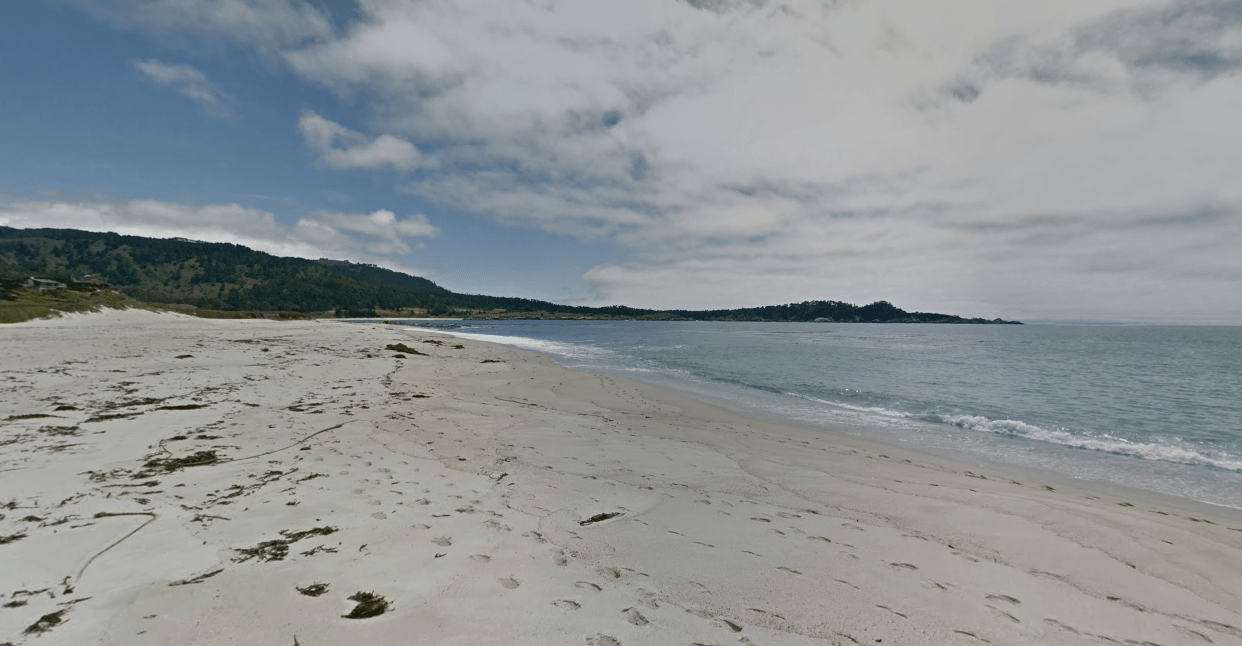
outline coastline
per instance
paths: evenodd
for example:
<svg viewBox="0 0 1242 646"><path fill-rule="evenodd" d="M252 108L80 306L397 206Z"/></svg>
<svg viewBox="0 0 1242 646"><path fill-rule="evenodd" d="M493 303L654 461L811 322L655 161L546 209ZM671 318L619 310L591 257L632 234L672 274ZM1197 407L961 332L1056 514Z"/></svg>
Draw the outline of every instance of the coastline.
<svg viewBox="0 0 1242 646"><path fill-rule="evenodd" d="M758 419L636 382L563 368L537 353L400 326L309 322L221 321L145 313L107 313L0 328L8 393L0 402L0 487L18 506L1 510L0 536L26 535L0 547L0 571L10 572L0 596L27 604L0 610L0 639L21 643L226 643L242 638L257 643L443 643L686 644L871 643L927 644L1140 642L1242 644L1241 522L1230 513L1187 513L1184 507L1013 476L847 435ZM357 591L373 591L393 602L390 611L368 620L345 619ZM240 558L248 548L324 527L333 531L292 540L282 559ZM20 634L35 619L64 608L63 621L39 637ZM212 464L169 469L165 460L216 450ZM383 346L403 342L428 355L395 359ZM329 593L311 598L294 590L314 582L329 583Z"/></svg>

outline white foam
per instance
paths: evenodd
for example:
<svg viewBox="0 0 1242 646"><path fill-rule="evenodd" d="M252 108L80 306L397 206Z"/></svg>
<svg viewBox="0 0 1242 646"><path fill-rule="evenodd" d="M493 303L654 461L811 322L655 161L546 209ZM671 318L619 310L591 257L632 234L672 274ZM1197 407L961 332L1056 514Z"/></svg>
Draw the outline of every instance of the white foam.
<svg viewBox="0 0 1242 646"><path fill-rule="evenodd" d="M1227 456L1212 456L1176 440L1164 442L1135 442L1107 435L1099 436L1080 435L1057 429L1047 429L1018 420L995 420L982 416L961 414L957 415L938 415L942 422L964 429L1017 437L1075 448L1099 451L1153 460L1192 465L1205 465L1233 471L1242 471L1242 460ZM870 416L895 420L920 420L917 416L877 406L860 406L824 400L795 393L783 393L790 396Z"/></svg>
<svg viewBox="0 0 1242 646"><path fill-rule="evenodd" d="M419 328L423 331L432 332L465 339L496 343L577 359L596 359L615 354L607 350L593 346L547 341L522 337L472 333L449 330L425 329Z"/></svg>
<svg viewBox="0 0 1242 646"><path fill-rule="evenodd" d="M1135 442L1107 435L1099 436L1078 435L1062 430L1046 429L1017 420L992 420L983 416L967 415L941 415L944 422L961 428L1014 436L1066 446L1132 456L1147 459L1194 465L1205 465L1235 471L1242 471L1242 460L1222 456L1214 457L1177 441L1159 442Z"/></svg>

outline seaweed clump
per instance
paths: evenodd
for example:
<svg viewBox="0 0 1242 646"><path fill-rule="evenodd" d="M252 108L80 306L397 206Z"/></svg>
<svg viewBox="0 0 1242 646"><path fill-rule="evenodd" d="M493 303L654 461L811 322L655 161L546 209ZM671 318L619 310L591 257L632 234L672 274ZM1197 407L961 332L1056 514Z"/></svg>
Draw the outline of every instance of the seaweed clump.
<svg viewBox="0 0 1242 646"><path fill-rule="evenodd" d="M22 634L31 635L40 635L65 622L64 616L68 608L46 614L39 618L36 622L25 629Z"/></svg>
<svg viewBox="0 0 1242 646"><path fill-rule="evenodd" d="M313 597L318 597L328 592L328 584L324 583L314 583L305 587L299 587L295 586L296 590L303 595Z"/></svg>
<svg viewBox="0 0 1242 646"><path fill-rule="evenodd" d="M585 520L579 522L580 526L586 526L616 517L621 516L623 512L610 512L604 513L597 514Z"/></svg>
<svg viewBox="0 0 1242 646"><path fill-rule="evenodd" d="M356 606L343 618L358 619L368 618L380 615L387 611L390 604L383 596L377 595L373 592L358 592L348 598L348 600L356 602Z"/></svg>
<svg viewBox="0 0 1242 646"><path fill-rule="evenodd" d="M307 537L329 535L337 531L337 527L326 526L299 531L284 530L280 532L283 538L264 541L252 547L236 549L240 556L234 558L235 562L244 562L254 558L266 562L282 560L289 554L289 545Z"/></svg>
<svg viewBox="0 0 1242 646"><path fill-rule="evenodd" d="M403 343L398 343L396 344L390 344L386 346L386 349L391 351L408 354L426 356L430 356L425 353L423 353Z"/></svg>
<svg viewBox="0 0 1242 646"><path fill-rule="evenodd" d="M209 465L217 463L219 459L215 451L211 450L203 450L190 455L178 458L154 459L147 462L144 466L150 468L162 469L169 472L189 467Z"/></svg>

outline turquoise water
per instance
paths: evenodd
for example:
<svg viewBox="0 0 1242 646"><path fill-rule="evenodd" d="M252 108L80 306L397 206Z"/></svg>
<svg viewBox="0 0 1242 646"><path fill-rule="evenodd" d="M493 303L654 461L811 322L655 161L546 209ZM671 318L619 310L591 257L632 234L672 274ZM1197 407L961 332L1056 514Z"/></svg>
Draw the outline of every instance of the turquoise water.
<svg viewBox="0 0 1242 646"><path fill-rule="evenodd" d="M749 414L813 425L850 424L855 433L972 463L1088 482L1098 486L1121 485L1242 508L1242 327L958 326L931 325L562 321L464 322L458 327L441 327L445 333L514 345L543 352L563 365L636 379L726 405Z"/></svg>

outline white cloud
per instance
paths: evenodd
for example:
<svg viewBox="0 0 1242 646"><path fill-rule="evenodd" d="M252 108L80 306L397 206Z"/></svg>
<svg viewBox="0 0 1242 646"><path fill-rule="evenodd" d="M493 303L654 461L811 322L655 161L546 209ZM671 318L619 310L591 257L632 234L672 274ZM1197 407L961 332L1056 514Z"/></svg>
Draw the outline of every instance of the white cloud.
<svg viewBox="0 0 1242 646"><path fill-rule="evenodd" d="M907 308L1046 318L1177 318L1242 321L1237 242L1242 199L1242 134L1234 115L1242 97L1242 7L1240 0L990 0L788 1L560 0L532 3L497 0L359 0L359 19L338 34L321 31L283 42L281 58L297 74L369 109L369 137L307 112L298 126L328 167L403 169L401 188L499 222L578 236L612 238L629 254L628 260L588 272L602 302L711 306L809 298L890 299Z"/></svg>
<svg viewBox="0 0 1242 646"><path fill-rule="evenodd" d="M266 53L273 53L283 48L330 35L333 27L326 15L304 0L69 0L95 17L123 28L143 30L160 39L181 39L187 37L195 41L225 41Z"/></svg>
<svg viewBox="0 0 1242 646"><path fill-rule="evenodd" d="M275 255L314 259L327 258L366 262L417 275L423 275L427 272L408 265L409 239L436 236L439 230L422 214L399 218L389 210L381 210L368 214L325 212L309 214L291 227L281 224L272 213L232 203L196 206L150 199L112 202L35 201L0 203L0 225L18 228L70 228L160 238L180 237L194 240L237 244Z"/></svg>
<svg viewBox="0 0 1242 646"><path fill-rule="evenodd" d="M436 237L440 230L431 223L425 215L417 214L398 221L393 211L379 210L369 214L354 214L335 212L317 212L313 216L300 219L295 226L294 231L306 240L332 240L353 233L366 235L369 250L373 253L389 256L411 253L411 249L404 239L419 237Z"/></svg>
<svg viewBox="0 0 1242 646"><path fill-rule="evenodd" d="M217 84L211 81L199 70L190 65L182 64L169 65L154 59L132 61L133 66L143 73L147 78L156 83L173 87L181 94L199 103L210 115L223 117L230 115L229 104L233 103L233 98Z"/></svg>
<svg viewBox="0 0 1242 646"><path fill-rule="evenodd" d="M298 127L307 145L320 155L322 162L332 168L343 170L356 168L377 169L388 167L398 171L411 170L425 163L419 152L410 142L387 134L383 134L371 139L360 133L352 131L309 110L304 110L299 120Z"/></svg>

